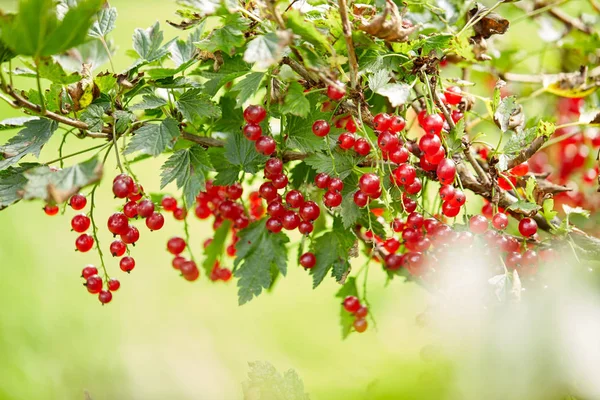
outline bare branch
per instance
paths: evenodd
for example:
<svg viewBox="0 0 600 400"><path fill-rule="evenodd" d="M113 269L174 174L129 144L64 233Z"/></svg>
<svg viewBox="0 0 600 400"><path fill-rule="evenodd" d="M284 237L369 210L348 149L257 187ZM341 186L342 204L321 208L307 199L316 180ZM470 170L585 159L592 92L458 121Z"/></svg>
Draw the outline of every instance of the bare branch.
<svg viewBox="0 0 600 400"><path fill-rule="evenodd" d="M348 6L346 0L338 0L339 10L342 23L343 32L346 44L348 55L350 71L351 86L354 90L356 88L358 81L358 63L354 47L352 36L352 27L348 15Z"/></svg>

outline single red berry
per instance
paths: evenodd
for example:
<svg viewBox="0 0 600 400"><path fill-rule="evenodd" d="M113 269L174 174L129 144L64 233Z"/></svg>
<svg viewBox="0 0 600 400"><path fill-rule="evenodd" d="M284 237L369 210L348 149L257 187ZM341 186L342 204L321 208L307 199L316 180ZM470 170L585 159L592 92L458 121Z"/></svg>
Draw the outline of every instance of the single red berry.
<svg viewBox="0 0 600 400"><path fill-rule="evenodd" d="M342 195L338 192L336 192L329 190L324 194L323 199L324 203L327 207L332 208L336 207L340 205L342 201Z"/></svg>
<svg viewBox="0 0 600 400"><path fill-rule="evenodd" d="M90 276L95 275L97 275L98 271L96 267L92 265L88 265L82 269L82 277L87 280Z"/></svg>
<svg viewBox="0 0 600 400"><path fill-rule="evenodd" d="M264 155L269 156L275 152L276 148L276 142L272 137L268 136L262 136L256 140L255 145L256 150L260 153Z"/></svg>
<svg viewBox="0 0 600 400"><path fill-rule="evenodd" d="M403 266L404 262L404 256L399 254L393 253L389 253L391 254L386 255L384 261L386 268L393 271L400 269Z"/></svg>
<svg viewBox="0 0 600 400"><path fill-rule="evenodd" d="M289 207L294 208L299 208L304 202L304 198L301 192L297 190L291 190L286 194L285 198L287 203Z"/></svg>
<svg viewBox="0 0 600 400"><path fill-rule="evenodd" d="M440 222L434 218L426 218L423 223L423 228L424 226L426 232L431 234L432 233L440 226Z"/></svg>
<svg viewBox="0 0 600 400"><path fill-rule="evenodd" d="M442 203L442 213L447 217L455 217L459 214L460 210L460 206L452 206L449 202L446 202Z"/></svg>
<svg viewBox="0 0 600 400"><path fill-rule="evenodd" d="M154 203L150 200L148 199L144 199L138 203L137 210L138 215L143 218L146 218L150 216L154 213L155 209Z"/></svg>
<svg viewBox="0 0 600 400"><path fill-rule="evenodd" d="M126 244L133 244L139 240L139 233L138 229L134 226L133 225L129 225L124 233L120 235L121 240Z"/></svg>
<svg viewBox="0 0 600 400"><path fill-rule="evenodd" d="M307 235L313 232L314 228L313 224L311 222L307 221L301 221L298 227L299 232L304 235Z"/></svg>
<svg viewBox="0 0 600 400"><path fill-rule="evenodd" d="M239 230L244 229L249 225L250 221L248 217L244 216L240 216L234 220L234 228L238 229Z"/></svg>
<svg viewBox="0 0 600 400"><path fill-rule="evenodd" d="M232 276L232 271L227 268L219 268L219 269L217 272L218 279L219 279L226 282L230 280Z"/></svg>
<svg viewBox="0 0 600 400"><path fill-rule="evenodd" d="M300 264L305 268L309 269L314 267L316 263L316 258L314 254L310 252L305 252L307 253L302 254L300 258Z"/></svg>
<svg viewBox="0 0 600 400"><path fill-rule="evenodd" d="M277 200L273 200L268 204L267 209L267 214L272 217L279 218L281 218L284 214L286 210L285 206L279 201Z"/></svg>
<svg viewBox="0 0 600 400"><path fill-rule="evenodd" d="M99 300L103 305L109 303L112 299L112 293L108 290L102 290L101 292L100 290L99 297L98 295Z"/></svg>
<svg viewBox="0 0 600 400"><path fill-rule="evenodd" d="M392 220L391 225L392 230L397 233L403 231L405 227L405 223L400 219L398 218L394 218L396 219Z"/></svg>
<svg viewBox="0 0 600 400"><path fill-rule="evenodd" d="M356 133L357 129L357 124L353 117L351 115L347 120L345 127L346 130L351 133ZM600 142L600 140L599 139L599 144ZM600 144L599 145L597 146L600 146Z"/></svg>
<svg viewBox="0 0 600 400"><path fill-rule="evenodd" d="M454 180L456 172L456 166L453 160L446 158L441 160L437 167L436 173L439 180L441 184L446 185L451 184Z"/></svg>
<svg viewBox="0 0 600 400"><path fill-rule="evenodd" d="M146 225L151 231L155 231L159 230L163 227L164 223L164 218L162 214L155 212L153 214L146 218Z"/></svg>
<svg viewBox="0 0 600 400"><path fill-rule="evenodd" d="M440 187L439 194L442 201L447 202L454 198L455 194L455 190L453 186L449 185L444 185Z"/></svg>
<svg viewBox="0 0 600 400"><path fill-rule="evenodd" d="M406 226L410 228L416 229L418 230L422 228L424 222L424 218L422 214L417 212L413 212L408 215L408 216L406 220Z"/></svg>
<svg viewBox="0 0 600 400"><path fill-rule="evenodd" d="M171 196L167 196L162 197L161 203L161 205L165 211L174 211L177 207L177 200Z"/></svg>
<svg viewBox="0 0 600 400"><path fill-rule="evenodd" d="M318 173L315 177L315 183L318 188L323 189L327 188L330 182L331 178L325 173Z"/></svg>
<svg viewBox="0 0 600 400"><path fill-rule="evenodd" d="M356 205L361 208L364 207L369 203L370 199L369 195L368 195L363 192L359 190L353 195L353 200Z"/></svg>
<svg viewBox="0 0 600 400"><path fill-rule="evenodd" d="M368 314L368 308L365 306L360 305L362 306L355 312L355 316L360 319L361 318L365 318Z"/></svg>
<svg viewBox="0 0 600 400"><path fill-rule="evenodd" d="M454 105L455 105L459 104L462 98L462 91L460 87L456 86L450 86L445 90L444 95L447 104Z"/></svg>
<svg viewBox="0 0 600 400"><path fill-rule="evenodd" d="M45 205L43 211L44 209L45 214L49 216L53 216L57 214L59 211L59 207L55 205Z"/></svg>
<svg viewBox="0 0 600 400"><path fill-rule="evenodd" d="M463 113L458 110L452 110L451 113L451 118L455 124L464 117Z"/></svg>
<svg viewBox="0 0 600 400"><path fill-rule="evenodd" d="M470 231L476 234L482 234L486 232L488 228L488 220L482 215L475 215L470 218L469 223L469 227Z"/></svg>
<svg viewBox="0 0 600 400"><path fill-rule="evenodd" d="M344 186L344 184L342 180L338 178L332 178L328 186L328 189L332 191L336 191L340 192L343 190Z"/></svg>
<svg viewBox="0 0 600 400"><path fill-rule="evenodd" d="M498 184L501 189L508 191L513 190L513 188L516 184L517 182L516 177L515 177L511 175L501 175L498 179Z"/></svg>
<svg viewBox="0 0 600 400"><path fill-rule="evenodd" d="M94 238L91 236L87 234L81 234L76 240L75 245L78 251L82 252L86 252L88 251L93 247L94 243Z"/></svg>
<svg viewBox="0 0 600 400"><path fill-rule="evenodd" d="M422 183L421 181L417 176L411 184L405 185L405 189L406 193L411 194L416 194L420 192L422 188Z"/></svg>
<svg viewBox="0 0 600 400"><path fill-rule="evenodd" d="M199 276L199 271L196 264L192 261L184 261L180 266L180 270L184 278L185 279L189 281L195 281Z"/></svg>
<svg viewBox="0 0 600 400"><path fill-rule="evenodd" d="M317 219L320 215L320 209L317 203L310 201L306 201L300 206L299 213L300 217L305 221L313 221Z"/></svg>
<svg viewBox="0 0 600 400"><path fill-rule="evenodd" d="M355 313L360 307L360 303L359 299L355 296L347 296L344 300L343 302L343 306L345 310L351 313Z"/></svg>
<svg viewBox="0 0 600 400"><path fill-rule="evenodd" d="M267 219L266 224L266 228L270 231L274 233L278 233L282 230L283 226L281 221L279 219L271 217L272 218Z"/></svg>
<svg viewBox="0 0 600 400"><path fill-rule="evenodd" d="M136 201L140 200L143 196L143 188L141 185L135 184L134 183L132 191L128 194L128 199L132 201Z"/></svg>
<svg viewBox="0 0 600 400"><path fill-rule="evenodd" d="M392 116L391 121L389 128L388 128L390 132L395 133L397 133L401 131L405 128L406 124L406 123L405 119L401 116Z"/></svg>
<svg viewBox="0 0 600 400"><path fill-rule="evenodd" d="M521 235L525 237L529 237L535 235L538 227L536 221L530 218L523 218L519 223L519 224L518 228Z"/></svg>
<svg viewBox="0 0 600 400"><path fill-rule="evenodd" d="M286 211L281 219L281 222L284 229L288 230L292 230L296 229L299 225L301 221L300 218L297 213L294 212L290 210Z"/></svg>
<svg viewBox="0 0 600 400"><path fill-rule="evenodd" d="M373 173L367 173L362 175L359 179L359 187L362 192L370 196L371 195L377 194L381 187L380 179L379 176Z"/></svg>
<svg viewBox="0 0 600 400"><path fill-rule="evenodd" d="M233 257L236 255L236 248L234 244L231 244L227 246L226 251L228 256Z"/></svg>
<svg viewBox="0 0 600 400"><path fill-rule="evenodd" d="M458 189L454 189L454 196L450 199L447 201L451 207L460 207L465 204L466 200L466 197L462 190Z"/></svg>
<svg viewBox="0 0 600 400"><path fill-rule="evenodd" d="M409 158L410 154L410 153L405 147L401 146L389 153L389 160L394 163L397 164L401 164L407 162Z"/></svg>
<svg viewBox="0 0 600 400"><path fill-rule="evenodd" d="M243 115L245 122L251 123L258 124L264 120L266 116L266 110L262 106L258 105L250 105L244 110Z"/></svg>
<svg viewBox="0 0 600 400"><path fill-rule="evenodd" d="M212 212L208 206L202 205L198 205L195 209L195 215L200 219L205 219L209 217L212 213Z"/></svg>
<svg viewBox="0 0 600 400"><path fill-rule="evenodd" d="M103 284L102 279L100 276L96 275L90 275L86 280L86 281L85 285L89 293L95 294L100 292L102 289Z"/></svg>
<svg viewBox="0 0 600 400"><path fill-rule="evenodd" d="M76 215L72 218L71 223L72 228L75 232L82 233L86 231L87 231L90 226L91 222L89 217L88 217L84 214L78 214L80 215Z"/></svg>
<svg viewBox="0 0 600 400"><path fill-rule="evenodd" d="M107 283L107 286L110 291L117 291L120 287L120 281L114 278L110 278Z"/></svg>
<svg viewBox="0 0 600 400"><path fill-rule="evenodd" d="M526 175L529 171L529 167L526 161L523 163L518 165L511 169L510 171L513 175L518 176L522 176Z"/></svg>
<svg viewBox="0 0 600 400"><path fill-rule="evenodd" d="M248 140L255 141L258 139L262 136L262 128L257 124L252 124L251 123L244 125L244 126L242 130L244 135Z"/></svg>
<svg viewBox="0 0 600 400"><path fill-rule="evenodd" d="M357 333L362 333L367 330L368 324L365 318L358 318L353 322L353 326Z"/></svg>
<svg viewBox="0 0 600 400"><path fill-rule="evenodd" d="M392 117L386 113L378 113L373 119L373 121L374 129L381 132L388 130L390 128L392 121Z"/></svg>
<svg viewBox="0 0 600 400"><path fill-rule="evenodd" d="M129 223L126 215L122 213L113 213L108 219L107 224L108 230L112 233L116 235L122 235L127 231Z"/></svg>
<svg viewBox="0 0 600 400"><path fill-rule="evenodd" d="M136 201L129 201L124 205L123 209L123 213L128 219L132 219L137 217L138 215L138 205Z"/></svg>
<svg viewBox="0 0 600 400"><path fill-rule="evenodd" d="M175 220L184 220L187 215L187 210L181 207L177 207L173 212L173 216Z"/></svg>
<svg viewBox="0 0 600 400"><path fill-rule="evenodd" d="M273 176L271 182L273 186L277 189L281 189L285 188L288 184L289 182L288 177L284 174L278 174L280 175Z"/></svg>
<svg viewBox="0 0 600 400"><path fill-rule="evenodd" d="M129 272L134 269L135 265L135 261L133 257L125 256L120 260L119 265L121 270L125 272Z"/></svg>
<svg viewBox="0 0 600 400"><path fill-rule="evenodd" d="M87 201L87 200L85 196L81 194L74 194L70 199L69 203L71 207L75 210L81 210L86 207Z"/></svg>
<svg viewBox="0 0 600 400"><path fill-rule="evenodd" d="M425 155L425 159L431 164L435 166L437 166L446 156L446 152L444 148L445 147L440 147L437 153L436 153L432 155ZM435 167L430 170L435 170L436 168Z"/></svg>
<svg viewBox="0 0 600 400"><path fill-rule="evenodd" d="M391 152L396 150L399 146L399 141L398 136L388 131L384 131L379 134L377 143L380 149L385 152Z"/></svg>
<svg viewBox="0 0 600 400"><path fill-rule="evenodd" d="M174 255L178 255L184 251L186 247L186 243L184 239L179 237L174 237L170 239L169 239L167 243L167 249L170 253Z"/></svg>
<svg viewBox="0 0 600 400"><path fill-rule="evenodd" d="M241 184L237 182L231 185L230 185L225 188L226 197L232 200L237 200L241 198L243 193L243 188Z"/></svg>
<svg viewBox="0 0 600 400"><path fill-rule="evenodd" d="M437 154L442 146L441 140L438 136L430 134L424 134L419 141L419 148L428 156L433 156Z"/></svg>
<svg viewBox="0 0 600 400"><path fill-rule="evenodd" d="M391 253L395 253L399 248L400 247L400 243L397 239L392 237L386 240L383 245L386 250Z"/></svg>
<svg viewBox="0 0 600 400"><path fill-rule="evenodd" d="M354 151L358 154L362 156L366 156L370 153L371 149L371 147L367 140L363 138L360 138L355 141L354 146Z"/></svg>
<svg viewBox="0 0 600 400"><path fill-rule="evenodd" d="M124 243L120 240L114 240L110 245L110 252L113 257L119 257L125 254L127 247L125 243Z"/></svg>
<svg viewBox="0 0 600 400"><path fill-rule="evenodd" d="M405 242L412 242L416 241L421 237L422 233L419 230L406 226L402 233L402 237Z"/></svg>
<svg viewBox="0 0 600 400"><path fill-rule="evenodd" d="M269 202L276 198L277 196L277 190L273 185L271 182L265 182L260 186L259 190L260 196L264 199Z"/></svg>
<svg viewBox="0 0 600 400"><path fill-rule="evenodd" d="M181 266L181 264L187 261L184 257L178 256L177 256L173 258L172 264L173 268L179 270Z"/></svg>
<svg viewBox="0 0 600 400"><path fill-rule="evenodd" d="M118 198L125 198L132 192L134 188L134 184L132 179L128 176L124 178L120 179L113 182L113 188L112 186L113 194Z"/></svg>
<svg viewBox="0 0 600 400"><path fill-rule="evenodd" d="M265 169L265 173L268 173L272 175L277 175L282 173L283 171L283 163L281 159L277 158L269 158L265 164L264 171Z"/></svg>
<svg viewBox="0 0 600 400"><path fill-rule="evenodd" d="M443 118L438 114L432 114L425 117L421 125L425 131L427 133L436 135L440 135L442 129L444 124Z"/></svg>
<svg viewBox="0 0 600 400"><path fill-rule="evenodd" d="M411 164L405 163L400 165L392 172L397 182L402 185L409 185L415 181L416 175L416 170Z"/></svg>
<svg viewBox="0 0 600 400"><path fill-rule="evenodd" d="M349 149L353 148L356 139L355 138L354 134L349 132L344 132L346 133L342 133L338 138L338 141L339 147L345 150L349 150Z"/></svg>
<svg viewBox="0 0 600 400"><path fill-rule="evenodd" d="M328 122L324 120L318 120L313 123L312 127L312 131L316 136L323 137L327 135L330 131L330 126Z"/></svg>
<svg viewBox="0 0 600 400"><path fill-rule="evenodd" d="M341 82L337 81L334 86L333 84L328 85L327 90L327 95L331 100L338 101L342 99L346 94L346 91L344 86Z"/></svg>
<svg viewBox="0 0 600 400"><path fill-rule="evenodd" d="M509 223L508 217L505 213L501 212L497 212L492 218L492 224L494 228L500 230L504 230L508 225L508 221Z"/></svg>
<svg viewBox="0 0 600 400"><path fill-rule="evenodd" d="M505 260L506 266L509 270L513 270L518 269L522 266L523 260L523 258L521 254L517 252L512 252L508 253Z"/></svg>

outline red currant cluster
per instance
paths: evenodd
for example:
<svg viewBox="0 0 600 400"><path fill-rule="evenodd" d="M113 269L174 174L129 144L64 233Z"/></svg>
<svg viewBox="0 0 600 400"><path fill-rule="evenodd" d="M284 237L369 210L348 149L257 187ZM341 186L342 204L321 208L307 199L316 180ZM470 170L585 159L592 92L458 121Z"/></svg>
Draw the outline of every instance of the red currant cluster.
<svg viewBox="0 0 600 400"><path fill-rule="evenodd" d="M247 227L251 218L247 215L241 200L243 189L239 183L227 186L221 186L213 185L212 181L207 181L205 192L200 192L196 197L195 215L202 220L214 215L215 219L213 225L214 230L218 229L224 220L230 220L235 229L243 229Z"/></svg>
<svg viewBox="0 0 600 400"><path fill-rule="evenodd" d="M327 207L332 208L337 207L341 205L343 199L341 193L343 189L344 185L342 180L338 178L332 178L325 173L320 173L315 176L315 185L320 189L327 189L323 196L323 202Z"/></svg>
<svg viewBox="0 0 600 400"><path fill-rule="evenodd" d="M232 276L232 273L230 269L221 267L219 261L217 260L214 264L210 274L209 279L212 281L222 280L222 281L226 282L230 280Z"/></svg>
<svg viewBox="0 0 600 400"><path fill-rule="evenodd" d="M172 262L173 268L181 272L181 275L188 281L194 281L198 279L200 273L196 263L192 260L185 259L181 254L185 249L187 245L186 241L182 238L178 237L173 237L167 241L167 249L171 254L175 256Z"/></svg>
<svg viewBox="0 0 600 400"><path fill-rule="evenodd" d="M96 267L92 265L88 265L82 269L82 278L85 279L85 285L89 293L94 294L98 294L99 301L103 304L109 303L112 299L112 293L120 288L120 283L117 279L111 278L107 279L106 284L106 289L103 289L103 279L98 275L98 271Z"/></svg>
<svg viewBox="0 0 600 400"><path fill-rule="evenodd" d="M347 296L343 302L343 306L346 311L354 315L355 319L353 323L353 326L356 331L360 333L364 332L367 328L368 324L366 320L366 316L368 315L368 309L365 305L361 305L359 299L355 296Z"/></svg>
<svg viewBox="0 0 600 400"><path fill-rule="evenodd" d="M91 220L86 214L82 213L74 216L71 221L71 227L74 232L81 233L76 239L75 244L77 251L86 252L92 248L94 244L94 238L90 235L86 233L91 225ZM87 204L87 200L85 196L81 194L75 194L69 199L69 204L73 210L79 211L84 209Z"/></svg>
<svg viewBox="0 0 600 400"><path fill-rule="evenodd" d="M271 137L262 135L262 129L260 124L267 116L266 111L261 105L250 105L244 110L243 115L244 119L246 122L242 129L244 136L249 140L254 141L256 150L260 153L268 156L274 153L276 149L276 141Z"/></svg>
<svg viewBox="0 0 600 400"><path fill-rule="evenodd" d="M164 210L168 212L172 212L175 220L184 220L187 215L187 211L185 208L178 206L177 200L173 197L168 195L163 197L161 201L161 205Z"/></svg>

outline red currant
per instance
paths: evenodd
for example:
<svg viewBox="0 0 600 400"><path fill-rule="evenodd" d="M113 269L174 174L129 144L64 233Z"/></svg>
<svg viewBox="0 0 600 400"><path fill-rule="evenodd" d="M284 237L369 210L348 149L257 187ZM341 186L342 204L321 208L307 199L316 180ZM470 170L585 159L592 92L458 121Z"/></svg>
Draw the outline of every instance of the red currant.
<svg viewBox="0 0 600 400"><path fill-rule="evenodd" d="M82 252L86 252L88 251L93 247L94 243L94 238L91 236L87 234L81 234L76 240L75 245L78 251Z"/></svg>
<svg viewBox="0 0 600 400"><path fill-rule="evenodd" d="M86 280L86 281L85 285L89 293L95 294L100 292L102 289L103 283L101 277L97 275L90 275Z"/></svg>
<svg viewBox="0 0 600 400"><path fill-rule="evenodd" d="M266 228L270 231L274 233L278 233L282 230L283 226L281 221L279 219L271 217L272 218L267 219L266 224Z"/></svg>
<svg viewBox="0 0 600 400"><path fill-rule="evenodd" d="M174 211L177 207L177 200L171 196L164 196L161 201L161 205L165 211Z"/></svg>
<svg viewBox="0 0 600 400"><path fill-rule="evenodd" d="M262 106L258 105L250 105L244 110L243 115L245 122L251 123L258 124L264 120L266 116L266 110Z"/></svg>
<svg viewBox="0 0 600 400"><path fill-rule="evenodd" d="M497 212L492 218L492 224L494 228L500 230L504 230L508 225L508 221L509 223L508 217L505 213L501 212Z"/></svg>
<svg viewBox="0 0 600 400"><path fill-rule="evenodd" d="M114 278L110 278L107 283L107 286L110 291L117 291L120 287L120 281Z"/></svg>
<svg viewBox="0 0 600 400"><path fill-rule="evenodd" d="M125 272L129 272L134 269L135 265L135 261L133 257L125 256L120 260L119 265L121 270Z"/></svg>
<svg viewBox="0 0 600 400"><path fill-rule="evenodd" d="M526 175L529 171L529 167L527 163L526 162L516 166L510 170L511 173L516 176L522 176Z"/></svg>
<svg viewBox="0 0 600 400"><path fill-rule="evenodd" d="M428 156L433 156L437 154L442 146L441 140L438 136L430 134L426 134L422 136L419 142L419 148Z"/></svg>
<svg viewBox="0 0 600 400"><path fill-rule="evenodd" d="M102 290L101 292L100 290L99 297L98 295L99 300L103 305L109 303L112 299L112 293L108 290Z"/></svg>
<svg viewBox="0 0 600 400"><path fill-rule="evenodd" d="M456 207L451 205L450 202L446 202L442 203L442 213L447 217L455 217L459 214L460 210L460 207L456 206Z"/></svg>
<svg viewBox="0 0 600 400"><path fill-rule="evenodd" d="M125 243L124 243L120 240L116 240L111 243L110 248L110 253L115 257L119 257L126 253L127 247Z"/></svg>
<svg viewBox="0 0 600 400"><path fill-rule="evenodd" d="M257 124L249 124L251 123L244 125L243 129L242 130L244 135L248 140L255 141L261 137L262 135L262 128Z"/></svg>
<svg viewBox="0 0 600 400"><path fill-rule="evenodd" d="M353 147L355 143L355 135L349 132L346 132L341 134L338 138L338 143L341 149L348 150L352 148L354 148Z"/></svg>
<svg viewBox="0 0 600 400"><path fill-rule="evenodd" d="M353 322L353 326L357 333L362 333L367 330L368 324L365 318L358 318Z"/></svg>
<svg viewBox="0 0 600 400"><path fill-rule="evenodd" d="M446 185L451 184L454 180L456 172L456 166L453 160L446 158L441 160L437 167L436 173L439 180L441 184Z"/></svg>
<svg viewBox="0 0 600 400"><path fill-rule="evenodd" d="M288 177L284 174L280 174L275 176L272 178L272 185L277 189L282 189L286 187L289 182Z"/></svg>
<svg viewBox="0 0 600 400"><path fill-rule="evenodd" d="M256 150L260 153L264 155L269 156L275 152L276 148L276 142L272 137L268 136L262 136L256 140L255 145Z"/></svg>
<svg viewBox="0 0 600 400"><path fill-rule="evenodd" d="M312 201L308 201L303 203L300 207L299 212L300 217L305 221L313 221L317 219L320 215L320 209L317 203Z"/></svg>
<svg viewBox="0 0 600 400"><path fill-rule="evenodd" d="M138 205L136 201L129 201L124 205L123 209L123 213L128 219L132 219L137 217L138 215Z"/></svg>
<svg viewBox="0 0 600 400"><path fill-rule="evenodd" d="M314 228L313 224L311 222L307 221L301 221L298 227L299 232L304 235L307 235L313 232Z"/></svg>
<svg viewBox="0 0 600 400"><path fill-rule="evenodd" d="M408 150L404 147L403 148L402 146L389 153L389 160L394 163L397 164L401 164L407 162L409 158L410 154Z"/></svg>
<svg viewBox="0 0 600 400"><path fill-rule="evenodd" d="M371 149L370 145L367 140L363 138L360 138L355 141L354 146L354 151L358 154L362 156L366 156L370 153Z"/></svg>
<svg viewBox="0 0 600 400"><path fill-rule="evenodd" d="M84 214L78 214L80 215L76 215L72 218L71 223L72 228L75 232L82 233L86 231L87 231L90 226L91 222L89 217L88 217Z"/></svg>
<svg viewBox="0 0 600 400"><path fill-rule="evenodd" d="M264 171L265 169L265 173L268 173L272 175L278 175L282 173L283 171L283 163L281 159L277 158L269 158L265 164Z"/></svg>
<svg viewBox="0 0 600 400"><path fill-rule="evenodd" d="M81 194L74 194L70 199L69 203L71 207L75 210L81 210L86 207L87 201L87 200L85 196Z"/></svg>
<svg viewBox="0 0 600 400"><path fill-rule="evenodd" d="M343 306L345 310L351 313L355 313L360 307L360 303L359 299L355 296L347 296L344 300L343 302Z"/></svg>
<svg viewBox="0 0 600 400"><path fill-rule="evenodd" d="M304 202L304 198L302 194L302 193L297 190L291 190L286 194L285 198L287 203L289 207L294 208L299 208Z"/></svg>
<svg viewBox="0 0 600 400"><path fill-rule="evenodd" d="M519 223L519 224L518 228L521 235L525 237L530 237L536 234L538 226L537 225L536 221L530 218L523 218Z"/></svg>
<svg viewBox="0 0 600 400"><path fill-rule="evenodd" d="M390 128L392 121L392 117L385 113L380 113L376 115L375 116L373 120L374 129L381 132L388 130Z"/></svg>
<svg viewBox="0 0 600 400"><path fill-rule="evenodd" d="M328 85L327 90L327 95L331 100L338 101L342 99L346 94L346 92L345 88L342 83L338 81L334 85L332 84Z"/></svg>
<svg viewBox="0 0 600 400"><path fill-rule="evenodd" d="M363 192L359 190L360 191L355 192L353 199L354 203L359 207L364 207L369 203L370 199L369 195L368 195Z"/></svg>
<svg viewBox="0 0 600 400"><path fill-rule="evenodd" d="M415 181L416 175L416 169L411 165L407 163L399 165L393 172L394 178L395 176L396 181L402 185L409 185Z"/></svg>
<svg viewBox="0 0 600 400"><path fill-rule="evenodd" d="M466 197L464 193L459 189L454 189L454 196L450 199L447 201L450 205L452 207L460 207L465 204L466 200Z"/></svg>
<svg viewBox="0 0 600 400"><path fill-rule="evenodd" d="M122 235L127 231L129 223L126 215L122 213L115 213L108 218L107 224L108 230L112 233L116 235Z"/></svg>
<svg viewBox="0 0 600 400"><path fill-rule="evenodd" d="M324 195L323 199L324 203L327 207L332 208L336 207L340 205L342 201L342 196L339 192L335 192L330 190L328 190Z"/></svg>
<svg viewBox="0 0 600 400"><path fill-rule="evenodd" d="M95 275L99 272L98 271L96 267L92 265L88 265L82 269L82 277L87 280L90 276Z"/></svg>
<svg viewBox="0 0 600 400"><path fill-rule="evenodd" d="M328 122L324 120L318 120L313 123L312 128L313 133L317 136L322 137L326 136L330 131L330 126Z"/></svg>
<svg viewBox="0 0 600 400"><path fill-rule="evenodd" d="M399 248L400 247L400 243L397 239L392 237L392 238L387 239L384 243L384 247L387 251L391 253L395 253Z"/></svg>
<svg viewBox="0 0 600 400"><path fill-rule="evenodd" d="M405 119L401 116L392 116L392 119L389 127L389 131L393 133L397 133L401 131L405 128L406 124L406 123Z"/></svg>
<svg viewBox="0 0 600 400"><path fill-rule="evenodd" d="M127 229L124 233L120 235L121 240L126 244L133 244L139 240L139 233L138 229L134 226L132 225L128 225Z"/></svg>
<svg viewBox="0 0 600 400"><path fill-rule="evenodd" d="M427 116L423 119L422 126L426 133L437 135L440 135L442 129L444 124L443 118L438 114L432 114Z"/></svg>
<svg viewBox="0 0 600 400"><path fill-rule="evenodd" d="M388 131L384 131L379 134L378 139L378 145L381 150L385 152L391 152L395 150L399 147L399 140L397 136Z"/></svg>
<svg viewBox="0 0 600 400"><path fill-rule="evenodd" d="M316 258L314 254L310 252L305 252L307 253L302 254L300 258L300 264L305 268L309 269L314 267L316 263Z"/></svg>
<svg viewBox="0 0 600 400"><path fill-rule="evenodd" d="M149 217L150 216L154 213L155 207L153 202L147 199L146 199L139 202L137 208L137 212L140 217L145 218Z"/></svg>
<svg viewBox="0 0 600 400"><path fill-rule="evenodd" d="M378 193L381 187L380 180L379 176L373 173L366 173L361 176L359 180L359 185L360 191L370 196Z"/></svg>
<svg viewBox="0 0 600 400"><path fill-rule="evenodd" d="M450 86L445 90L444 95L447 104L454 105L455 105L459 104L462 98L462 90L457 86Z"/></svg>
<svg viewBox="0 0 600 400"><path fill-rule="evenodd" d="M488 228L488 220L482 215L475 215L470 218L469 223L469 227L470 231L476 234L482 234L486 232Z"/></svg>
<svg viewBox="0 0 600 400"><path fill-rule="evenodd" d="M330 182L331 178L325 173L318 173L315 177L315 183L318 188L323 189L327 188Z"/></svg>
<svg viewBox="0 0 600 400"><path fill-rule="evenodd" d="M170 253L174 255L178 255L184 251L186 247L186 243L184 239L179 237L174 237L170 239L169 239L167 243L167 249Z"/></svg>
<svg viewBox="0 0 600 400"><path fill-rule="evenodd" d="M45 215L52 216L56 215L59 211L59 207L55 205L45 205L44 208Z"/></svg>

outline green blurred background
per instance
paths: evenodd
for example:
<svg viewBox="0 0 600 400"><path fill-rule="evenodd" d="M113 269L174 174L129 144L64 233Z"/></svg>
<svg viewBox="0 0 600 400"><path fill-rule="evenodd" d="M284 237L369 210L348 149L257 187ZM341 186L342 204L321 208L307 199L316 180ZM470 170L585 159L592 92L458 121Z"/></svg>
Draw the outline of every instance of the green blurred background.
<svg viewBox="0 0 600 400"><path fill-rule="evenodd" d="M164 230L150 234L143 226L139 243L132 252L137 262L135 271L128 275L119 270L117 261L108 257L108 271L121 281L121 288L114 295L112 303L102 307L95 296L87 294L79 273L87 263L100 264L95 251L81 254L74 251L75 233L70 231L70 218L75 212L69 209L64 216L46 217L39 202L22 202L0 213L0 399L84 399L84 389L95 399L241 399L249 362L257 360L270 361L280 372L292 368L300 375L313 399L359 399L424 398L426 392L436 397L437 386L422 385L424 379L432 380L428 366L420 361L420 349L429 342L424 331L416 325L416 316L426 308L426 293L415 285L394 281L384 291L385 279L378 266L373 264L370 276L369 297L378 326L361 335L354 334L342 342L339 325L339 304L333 293L339 288L329 280L313 292L311 277L293 263L287 278L280 280L272 293L264 294L243 307L238 307L235 281L212 283L204 276L194 284L184 281L170 266L171 258L164 249L168 237L181 234L181 223L168 217ZM114 60L117 71L123 69L132 61L124 53L131 45L131 35L136 27L148 27L158 18L168 40L179 33L165 23L165 19L176 19L174 2L163 0L127 1L110 1L119 11L117 27L111 36L119 48ZM157 192L159 188L158 170L164 159L155 159L134 166L146 191ZM117 205L110 192L110 185L102 184L97 195L99 202L97 217L102 228ZM211 227L190 216L192 244L196 255L201 255L202 241L211 236ZM41 160L55 159L61 135L56 135L42 151ZM64 154L93 145L69 139ZM2 103L0 119L20 115ZM100 239L105 253L112 238L101 228ZM0 1L0 8L5 11L14 9L17 1ZM105 169L105 182L117 171L112 163ZM15 131L0 132L0 143L5 142ZM30 85L33 81L19 80L20 87Z"/></svg>

